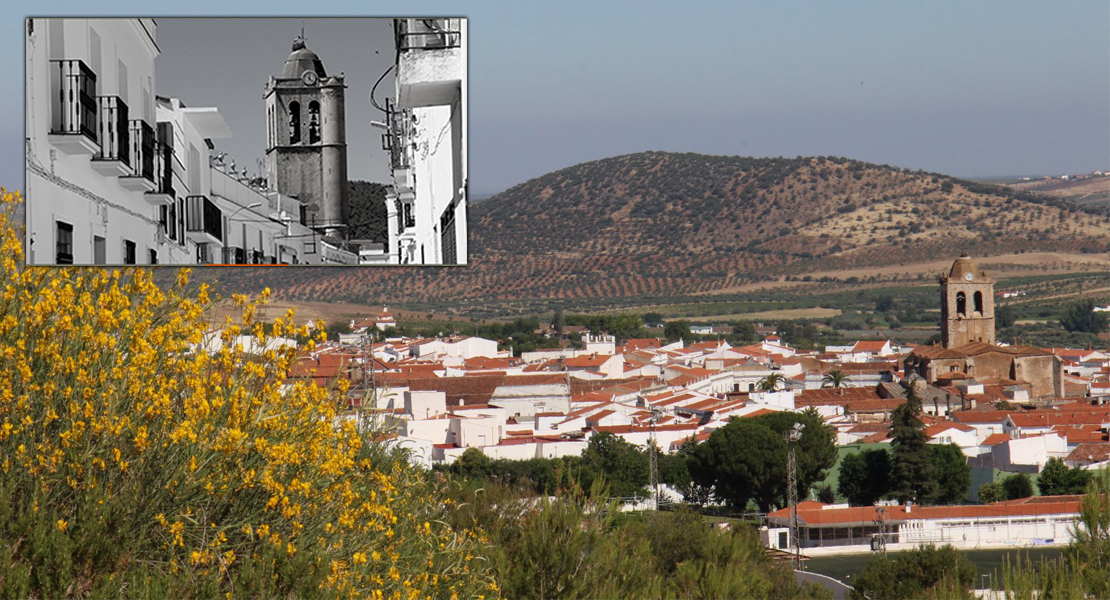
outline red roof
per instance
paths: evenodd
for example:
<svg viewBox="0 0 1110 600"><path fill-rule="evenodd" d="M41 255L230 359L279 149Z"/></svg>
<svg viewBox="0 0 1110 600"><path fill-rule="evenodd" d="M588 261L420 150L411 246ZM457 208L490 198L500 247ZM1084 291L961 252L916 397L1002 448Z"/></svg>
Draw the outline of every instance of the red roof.
<svg viewBox="0 0 1110 600"><path fill-rule="evenodd" d="M864 524L869 526L879 519L878 508L884 508L886 523L901 523L909 520L956 519L974 519L1042 515L1073 515L1079 512L1080 495L1056 496L1034 497L982 505L930 506L913 506L909 512L906 506L829 508L819 503L798 503L798 516L802 526L819 527L839 527ZM789 521L792 513L788 507L767 514L769 519L781 524Z"/></svg>
<svg viewBox="0 0 1110 600"><path fill-rule="evenodd" d="M989 436L982 442L981 446L992 446L1007 442L1012 439L1009 434L1001 433L994 433Z"/></svg>

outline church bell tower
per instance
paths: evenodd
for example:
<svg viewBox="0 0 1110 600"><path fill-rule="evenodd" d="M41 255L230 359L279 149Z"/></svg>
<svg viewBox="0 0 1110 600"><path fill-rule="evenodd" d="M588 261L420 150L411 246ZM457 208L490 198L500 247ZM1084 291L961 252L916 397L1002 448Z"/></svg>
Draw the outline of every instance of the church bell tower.
<svg viewBox="0 0 1110 600"><path fill-rule="evenodd" d="M948 274L940 276L942 324L942 343L945 348L953 348L972 342L995 344L994 283L965 252L955 260Z"/></svg>
<svg viewBox="0 0 1110 600"><path fill-rule="evenodd" d="M328 76L319 57L305 46L304 37L297 37L279 77L270 77L265 89L267 128L266 166L269 187L285 195L297 197L304 208L302 216L303 224L332 236L344 237L348 221L348 192L345 132L344 75Z"/></svg>

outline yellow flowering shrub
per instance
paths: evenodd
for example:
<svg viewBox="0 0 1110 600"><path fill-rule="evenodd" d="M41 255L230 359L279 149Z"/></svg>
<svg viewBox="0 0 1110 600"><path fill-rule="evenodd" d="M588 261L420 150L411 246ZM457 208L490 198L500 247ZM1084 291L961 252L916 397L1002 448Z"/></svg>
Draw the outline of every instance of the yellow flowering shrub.
<svg viewBox="0 0 1110 600"><path fill-rule="evenodd" d="M479 557L481 534L445 525L434 482L387 448L373 443L338 409L345 386L329 390L288 378L296 351L270 343L262 354L246 355L233 340L242 331L268 343L266 326L253 320L258 300L235 296L242 313L214 352L205 349L209 295L205 286L189 287L187 270L180 271L174 285L160 289L146 269L24 268L19 231L6 217L19 195L4 191L0 209L0 596L210 597L333 596L396 598L497 597L497 588ZM270 331L314 334L294 325L291 313L269 325Z"/></svg>

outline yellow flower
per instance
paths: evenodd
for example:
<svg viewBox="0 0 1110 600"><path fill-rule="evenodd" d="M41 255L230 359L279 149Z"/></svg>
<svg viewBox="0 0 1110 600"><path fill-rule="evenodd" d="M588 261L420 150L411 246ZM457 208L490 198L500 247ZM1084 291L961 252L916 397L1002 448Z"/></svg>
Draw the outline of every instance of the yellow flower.
<svg viewBox="0 0 1110 600"><path fill-rule="evenodd" d="M56 526L58 530L63 532L67 530L68 524L67 520L60 519L56 522Z"/></svg>

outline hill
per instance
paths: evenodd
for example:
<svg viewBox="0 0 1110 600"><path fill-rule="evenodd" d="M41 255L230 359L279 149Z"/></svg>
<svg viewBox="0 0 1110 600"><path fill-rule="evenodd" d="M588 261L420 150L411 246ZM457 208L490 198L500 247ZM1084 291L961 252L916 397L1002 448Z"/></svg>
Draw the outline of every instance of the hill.
<svg viewBox="0 0 1110 600"><path fill-rule="evenodd" d="M1062 200L948 177L833 157L763 159L646 152L580 164L530 180L470 208L470 266L453 268L263 269L218 271L223 286L237 291L271 287L276 297L286 299L447 306L464 313L471 307L496 302L503 307L553 300L587 299L600 303L724 293L762 282L851 271L857 280L876 281L889 277L890 265L904 266L949 259L965 250L978 257L1043 252L1095 258L1110 247L1110 218L1080 212Z"/></svg>

